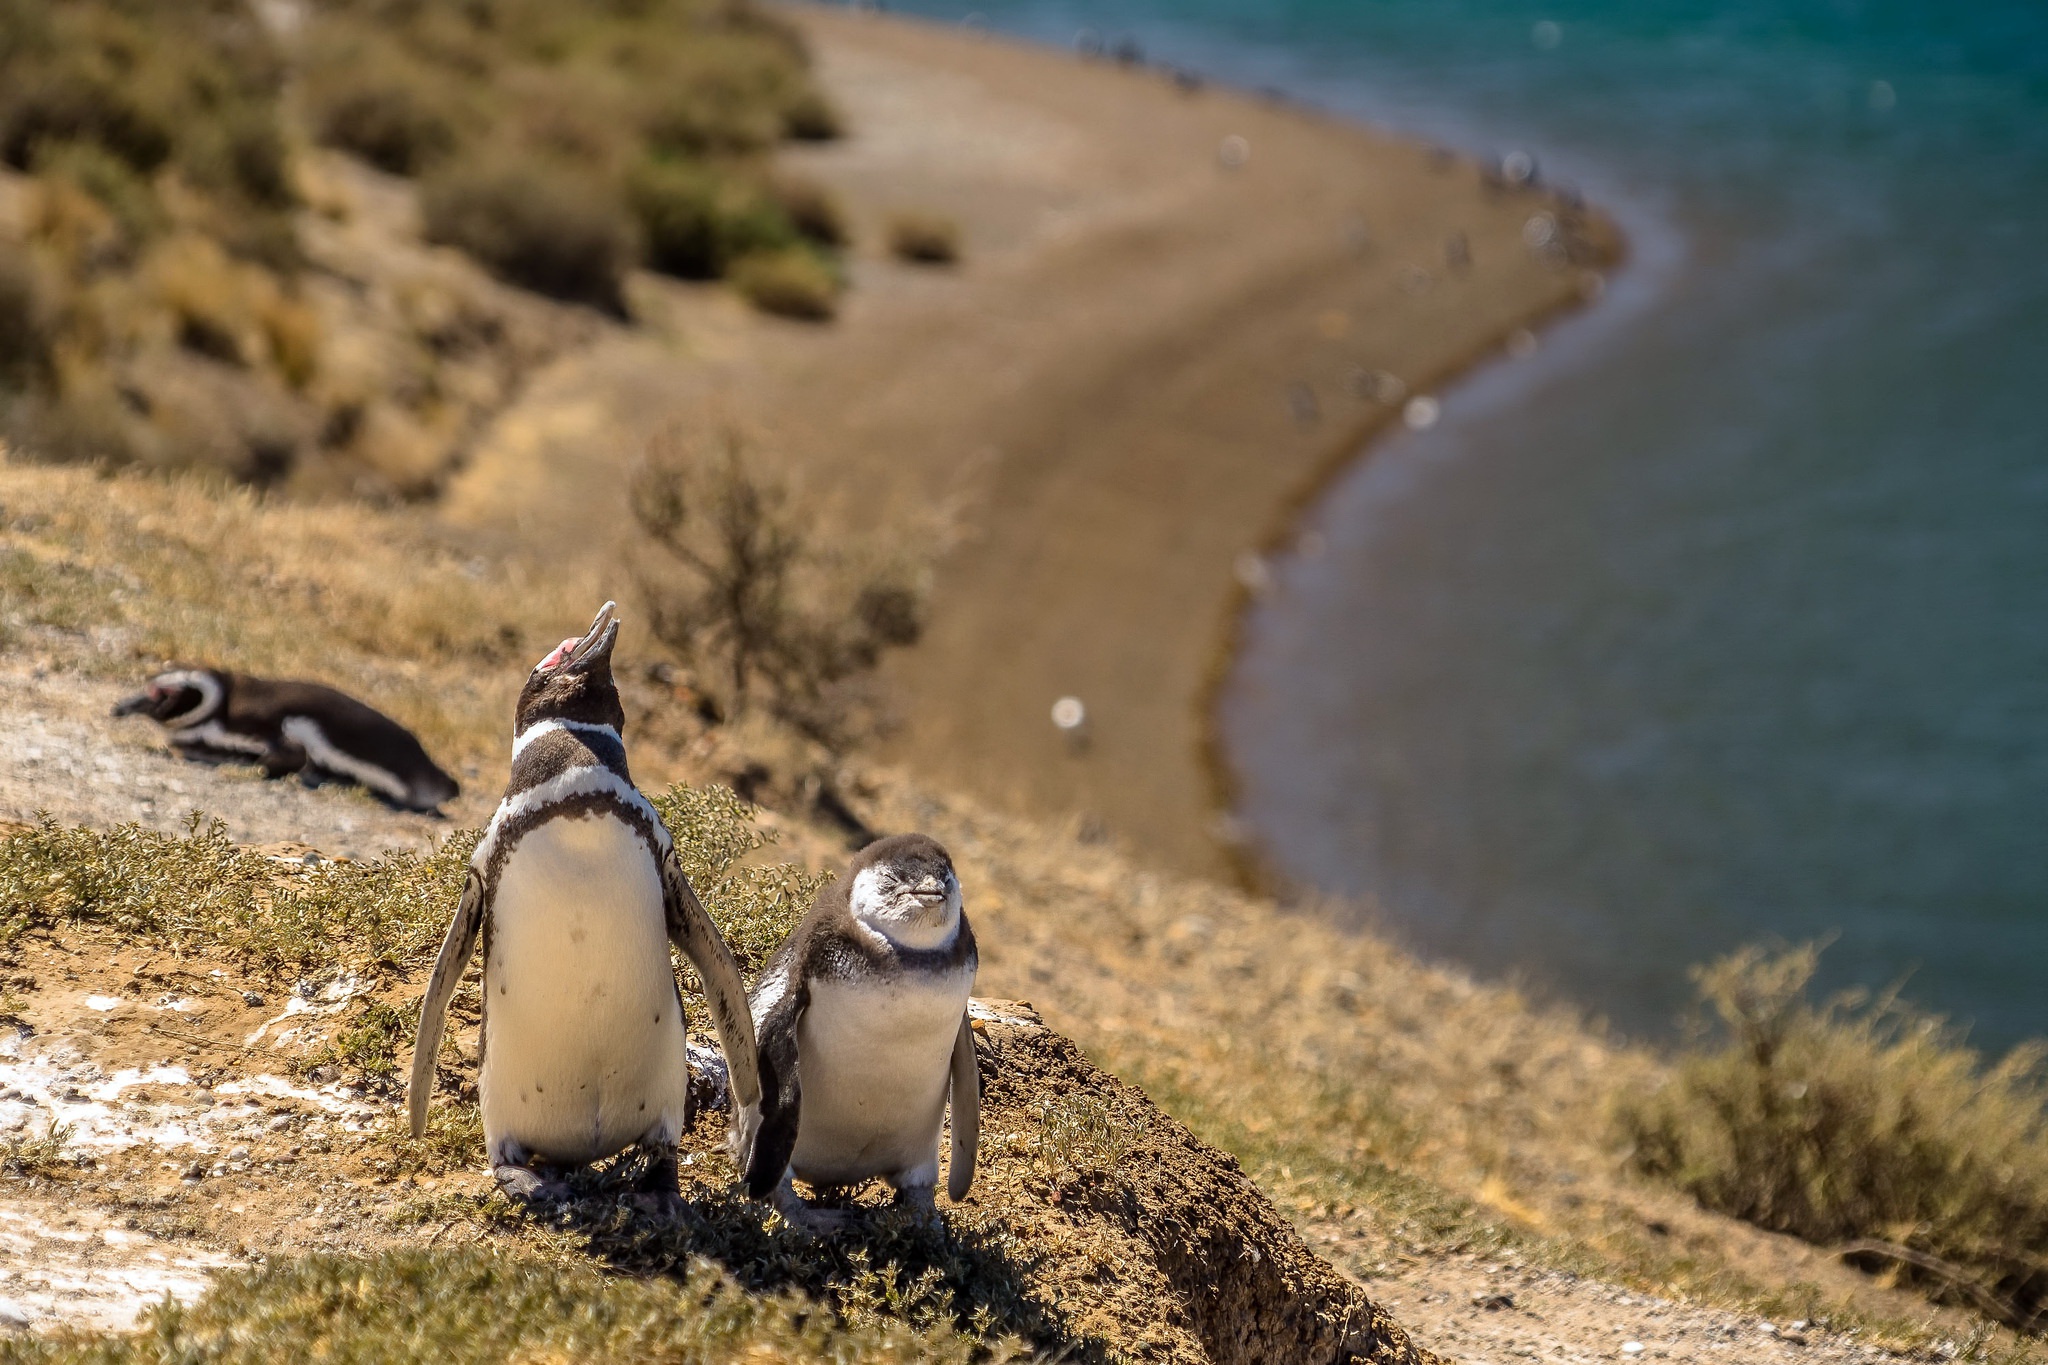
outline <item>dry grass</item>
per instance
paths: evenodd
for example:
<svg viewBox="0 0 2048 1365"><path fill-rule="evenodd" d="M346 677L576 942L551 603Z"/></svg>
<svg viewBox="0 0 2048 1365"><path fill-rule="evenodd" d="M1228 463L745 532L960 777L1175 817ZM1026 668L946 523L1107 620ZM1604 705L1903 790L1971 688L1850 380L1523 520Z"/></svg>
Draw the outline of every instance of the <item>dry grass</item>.
<svg viewBox="0 0 2048 1365"><path fill-rule="evenodd" d="M2048 1047L2026 1045L1989 1067L1954 1028L1887 995L1847 994L1816 1005L1806 995L1819 955L1812 945L1776 954L1750 949L1696 972L1702 999L1719 1019L1721 1043L1683 1057L1668 1085L1623 1104L1618 1120L1638 1169L1681 1186L1708 1208L1825 1245L1867 1244L1858 1258L2023 1328L2038 1328L2048 1301Z"/></svg>
<svg viewBox="0 0 2048 1365"><path fill-rule="evenodd" d="M220 1275L206 1297L189 1309L169 1303L154 1310L132 1336L12 1339L0 1344L0 1361L60 1365L115 1365L172 1360L223 1365L316 1359L336 1365L412 1362L428 1365L655 1360L680 1365L833 1361L853 1365L899 1365L1009 1358L938 1322L914 1328L888 1312L848 1325L797 1296L748 1292L702 1261L673 1281L612 1278L591 1267L485 1251L421 1251L356 1258L320 1255Z"/></svg>
<svg viewBox="0 0 2048 1365"><path fill-rule="evenodd" d="M1653 1056L1610 1042L1572 1016L1419 964L1379 937L1340 932L1307 914L1276 922L1273 906L1211 885L1156 877L1069 830L1035 827L880 776L846 789L864 815L883 828L928 828L950 846L961 869L985 956L981 994L1023 996L1208 1140L1232 1152L1298 1221L1355 1232L1353 1268L1459 1248L1501 1251L1618 1276L1643 1287L1756 1304L1801 1291L1749 1265L1739 1237L1678 1252L1641 1232L1651 1193L1616 1177L1607 1096L1649 1093L1666 1070ZM0 548L0 624L7 648L74 667L125 673L164 653L222 658L263 671L375 678L438 748L500 761L511 694L532 658L586 612L590 588L459 553L411 515L288 506L198 483L0 464L7 544ZM174 943L196 932L194 914L245 925L246 962L282 977L340 965L306 958L302 938L330 939L350 881L304 882L264 917L276 868L244 868L201 836L169 849L132 832L90 836L46 830L21 847L12 897L78 921L131 924ZM755 964L814 891L815 876L796 866L765 866L758 838L729 797L701 792L664 798L664 814L705 861L690 868L744 960ZM348 929L351 970L420 960L440 931L454 887L423 861L415 896ZM400 1019L378 1020L352 1019L345 1065L371 1073L399 1044ZM457 1105L413 1160L466 1161L476 1139ZM813 869L838 860L835 836L796 829L792 851ZM1084 1114L1054 1121L1053 1147L1095 1161ZM1921 1037L1904 1033L1826 1061L1843 1075ZM1965 1068L1947 1051L1896 1055L1941 1060L1954 1092L1941 1111L1968 1112ZM678 746L710 739L670 718L648 728ZM720 909L736 895L760 908L743 922ZM1998 1132L1944 1123L1959 1142ZM715 747L689 761L735 770Z"/></svg>
<svg viewBox="0 0 2048 1365"><path fill-rule="evenodd" d="M962 254L958 224L949 218L926 212L905 212L894 215L888 226L887 239L890 252L898 258L914 264L947 265L956 264Z"/></svg>
<svg viewBox="0 0 2048 1365"><path fill-rule="evenodd" d="M512 701L528 667L602 593L599 587L463 550L414 514L379 514L357 507L285 505L192 479L164 480L130 474L102 477L84 470L0 464L0 498L10 531L0 555L0 644L90 672L126 677L165 658L208 660L259 673L346 681L407 718L431 751L460 758L501 760Z"/></svg>
<svg viewBox="0 0 2048 1365"><path fill-rule="evenodd" d="M730 271L731 282L740 293L762 311L803 321L828 322L837 312L841 282L831 267L808 248L796 248L748 255L735 262Z"/></svg>

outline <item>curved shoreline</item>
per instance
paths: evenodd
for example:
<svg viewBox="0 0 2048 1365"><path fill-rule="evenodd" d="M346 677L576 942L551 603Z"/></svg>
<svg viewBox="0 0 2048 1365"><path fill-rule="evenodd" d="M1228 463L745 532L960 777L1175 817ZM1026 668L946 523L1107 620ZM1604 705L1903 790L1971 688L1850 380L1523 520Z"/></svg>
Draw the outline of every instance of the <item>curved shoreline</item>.
<svg viewBox="0 0 2048 1365"><path fill-rule="evenodd" d="M1250 614L1258 608L1263 594L1234 577L1232 590L1222 606L1211 664L1199 691L1200 759L1219 826L1235 826L1242 781L1229 755L1220 720L1221 697L1245 648L1243 638ZM1272 512L1269 529L1250 550L1267 564L1294 551L1306 521L1336 484L1375 456L1379 444L1399 433L1387 429L1401 419L1395 414L1377 418L1345 453L1335 456L1290 498ZM1416 391L1437 398L1488 365L1513 358L1508 351L1511 338L1521 330L1540 333L1596 305L1600 295L1580 294L1499 333L1462 362L1454 364L1416 386ZM1298 891L1299 882L1281 871L1250 828L1227 828L1216 840L1234 883L1250 893L1278 899ZM1619 242L1597 269L1603 277L1629 263L1625 242Z"/></svg>
<svg viewBox="0 0 2048 1365"><path fill-rule="evenodd" d="M751 317L720 291L647 283L665 313L654 327L536 380L533 400L484 441L447 502L451 518L611 545L628 469L648 434L674 424L741 421L853 520L951 521L925 639L887 664L905 723L879 756L999 806L1078 822L1170 870L1229 877L1233 864L1214 834L1218 786L1208 708L1243 606L1233 567L1244 550L1268 550L1399 410L1361 396L1357 375L1385 370L1424 393L1496 353L1507 335L1580 302L1582 265L1545 260L1523 240L1530 216L1563 208L1549 190L1491 184L1476 162L1306 108L966 30L835 8L790 8L853 132L842 144L788 151L781 163L834 189L854 226L853 284L840 319L827 329ZM891 213L933 209L958 221L967 249L959 267L935 273L890 260L881 245ZM1047 715L1061 695L1081 696L1091 717L1087 746L1068 745ZM1612 260L1615 229L1586 213L1587 263Z"/></svg>

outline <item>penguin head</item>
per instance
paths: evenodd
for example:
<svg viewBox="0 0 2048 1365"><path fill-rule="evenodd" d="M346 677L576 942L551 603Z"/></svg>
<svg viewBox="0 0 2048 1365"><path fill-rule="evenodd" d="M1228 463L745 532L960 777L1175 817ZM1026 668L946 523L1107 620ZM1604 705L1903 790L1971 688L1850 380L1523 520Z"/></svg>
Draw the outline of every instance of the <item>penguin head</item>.
<svg viewBox="0 0 2048 1365"><path fill-rule="evenodd" d="M619 627L613 602L606 602L584 636L567 638L534 667L522 690L515 710L515 736L537 723L550 720L575 721L608 726L623 735L624 717L610 663Z"/></svg>
<svg viewBox="0 0 2048 1365"><path fill-rule="evenodd" d="M122 698L112 709L111 714L116 717L143 714L168 727L179 728L204 722L217 714L225 703L230 681L229 675L218 670L192 667L178 667L159 673L151 678L144 689Z"/></svg>
<svg viewBox="0 0 2048 1365"><path fill-rule="evenodd" d="M886 837L869 844L849 865L849 907L862 923L907 946L929 947L950 937L962 911L961 889L947 850L927 835L911 834Z"/></svg>

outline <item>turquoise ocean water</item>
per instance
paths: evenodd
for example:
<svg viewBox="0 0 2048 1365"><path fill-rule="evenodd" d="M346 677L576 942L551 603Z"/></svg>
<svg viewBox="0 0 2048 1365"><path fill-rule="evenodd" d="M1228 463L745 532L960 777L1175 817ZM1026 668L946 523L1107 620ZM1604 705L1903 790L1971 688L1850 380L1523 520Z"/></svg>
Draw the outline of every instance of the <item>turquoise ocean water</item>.
<svg viewBox="0 0 2048 1365"><path fill-rule="evenodd" d="M1647 1035L1665 1031L1688 1000L1685 967L1747 941L1833 934L1828 984L1907 982L1907 996L1969 1022L1987 1047L2048 1031L2048 4L1742 0L1729 3L1294 0L987 0L981 22L1062 44L1084 29L1240 85L1278 87L1331 109L1483 154L1521 150L1622 218L1636 254L1599 307L1548 332L1536 357L1486 369L1445 394L1442 422L1375 447L1311 513L1324 551L1283 560L1223 698L1223 735L1245 792L1240 815L1282 869L1308 883L1377 902L1385 922L1423 950L1528 981ZM960 20L968 5L909 7Z"/></svg>

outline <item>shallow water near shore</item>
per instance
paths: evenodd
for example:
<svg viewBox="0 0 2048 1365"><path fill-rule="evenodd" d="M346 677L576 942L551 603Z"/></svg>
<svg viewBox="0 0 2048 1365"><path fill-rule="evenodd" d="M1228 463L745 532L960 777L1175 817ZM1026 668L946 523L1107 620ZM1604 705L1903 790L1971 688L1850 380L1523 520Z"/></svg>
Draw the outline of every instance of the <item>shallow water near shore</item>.
<svg viewBox="0 0 2048 1365"><path fill-rule="evenodd" d="M1547 333L1536 358L1493 366L1446 393L1442 422L1383 444L1328 490L1268 596L1251 612L1220 720L1245 823L1280 872L1377 905L1386 922L1422 949L1554 990L1637 1033L1668 1030L1690 997L1684 968L1747 941L1833 934L1827 985L1907 983L1908 997L1969 1022L1984 1046L2048 1031L2048 428L2037 399L2048 366L2048 11L2026 3L1509 4L1118 0L1114 5L1008 1L977 7L986 22L1048 40L1132 38L1151 56L1487 154L1519 149L1623 218L1636 256L1602 306Z"/></svg>

